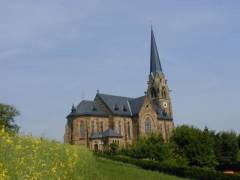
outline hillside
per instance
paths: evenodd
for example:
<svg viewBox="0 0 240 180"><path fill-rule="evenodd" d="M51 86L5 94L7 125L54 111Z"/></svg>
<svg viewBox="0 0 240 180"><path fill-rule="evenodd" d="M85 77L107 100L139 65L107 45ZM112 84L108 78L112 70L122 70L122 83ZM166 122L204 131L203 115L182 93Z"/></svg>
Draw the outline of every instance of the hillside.
<svg viewBox="0 0 240 180"><path fill-rule="evenodd" d="M30 136L11 136L2 129L0 132L0 179L37 179L85 179L111 180L114 179L129 179L133 180L150 179L178 180L183 179L172 176L150 171L143 170L131 165L95 157L90 151L85 148L81 147L66 145L53 141L48 140L41 138L34 138Z"/></svg>

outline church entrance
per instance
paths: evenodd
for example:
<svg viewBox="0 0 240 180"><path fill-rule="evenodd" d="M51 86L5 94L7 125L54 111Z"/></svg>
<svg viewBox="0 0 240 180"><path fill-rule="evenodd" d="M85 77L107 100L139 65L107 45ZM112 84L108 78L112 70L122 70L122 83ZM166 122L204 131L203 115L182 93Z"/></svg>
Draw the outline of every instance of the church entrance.
<svg viewBox="0 0 240 180"><path fill-rule="evenodd" d="M98 151L98 144L94 144L94 150L97 151Z"/></svg>

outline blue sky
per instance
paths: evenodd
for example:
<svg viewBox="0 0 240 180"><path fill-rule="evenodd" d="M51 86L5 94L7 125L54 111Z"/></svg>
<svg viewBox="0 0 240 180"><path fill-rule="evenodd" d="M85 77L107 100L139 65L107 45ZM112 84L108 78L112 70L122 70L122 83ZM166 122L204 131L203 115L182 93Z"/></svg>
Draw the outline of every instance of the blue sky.
<svg viewBox="0 0 240 180"><path fill-rule="evenodd" d="M143 95L147 87L147 80L149 72L150 44L150 26L152 22L164 73L167 77L172 96L175 123L178 125L183 124L190 124L201 128L205 126L217 130L234 130L240 133L240 85L239 81L240 73L240 10L240 1L236 0L207 0L195 1L189 0L161 1L157 0L147 1L128 0L117 1L95 0L90 1L58 0L46 0L38 1L30 0L0 1L0 102L14 104L21 114L16 120L23 132L55 139L62 140L66 120L65 116L69 113L72 103L77 104L83 99L93 99L98 88L103 93L134 97Z"/></svg>

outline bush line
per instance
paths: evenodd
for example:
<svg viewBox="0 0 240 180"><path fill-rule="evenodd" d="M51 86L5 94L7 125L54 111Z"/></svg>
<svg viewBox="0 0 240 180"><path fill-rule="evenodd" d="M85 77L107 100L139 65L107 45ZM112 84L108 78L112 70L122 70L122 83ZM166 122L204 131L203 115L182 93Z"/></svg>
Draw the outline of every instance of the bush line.
<svg viewBox="0 0 240 180"><path fill-rule="evenodd" d="M97 153L97 156L103 157L109 159L135 165L144 169L149 170L157 171L168 174L177 176L182 177L190 178L200 180L240 180L240 176L236 175L228 175L218 171L211 169L202 168L198 167L184 167L165 165L167 164L162 165L160 162L149 160L139 159L135 159L130 157L119 155L114 155L99 153Z"/></svg>

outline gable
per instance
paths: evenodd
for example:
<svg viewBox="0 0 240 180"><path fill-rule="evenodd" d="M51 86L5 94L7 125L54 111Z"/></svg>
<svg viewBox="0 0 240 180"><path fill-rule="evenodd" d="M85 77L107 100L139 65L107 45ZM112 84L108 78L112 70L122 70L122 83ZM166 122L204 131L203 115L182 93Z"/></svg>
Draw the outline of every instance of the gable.
<svg viewBox="0 0 240 180"><path fill-rule="evenodd" d="M141 117L146 115L147 114L151 114L152 117L156 117L154 118L157 119L157 114L148 96L145 96L142 104L139 111L138 115L141 116Z"/></svg>
<svg viewBox="0 0 240 180"><path fill-rule="evenodd" d="M118 96L103 94L97 94L96 96L104 103L111 112L111 114L115 115L124 116L132 116L130 104L129 106L129 100L133 99L134 98Z"/></svg>

